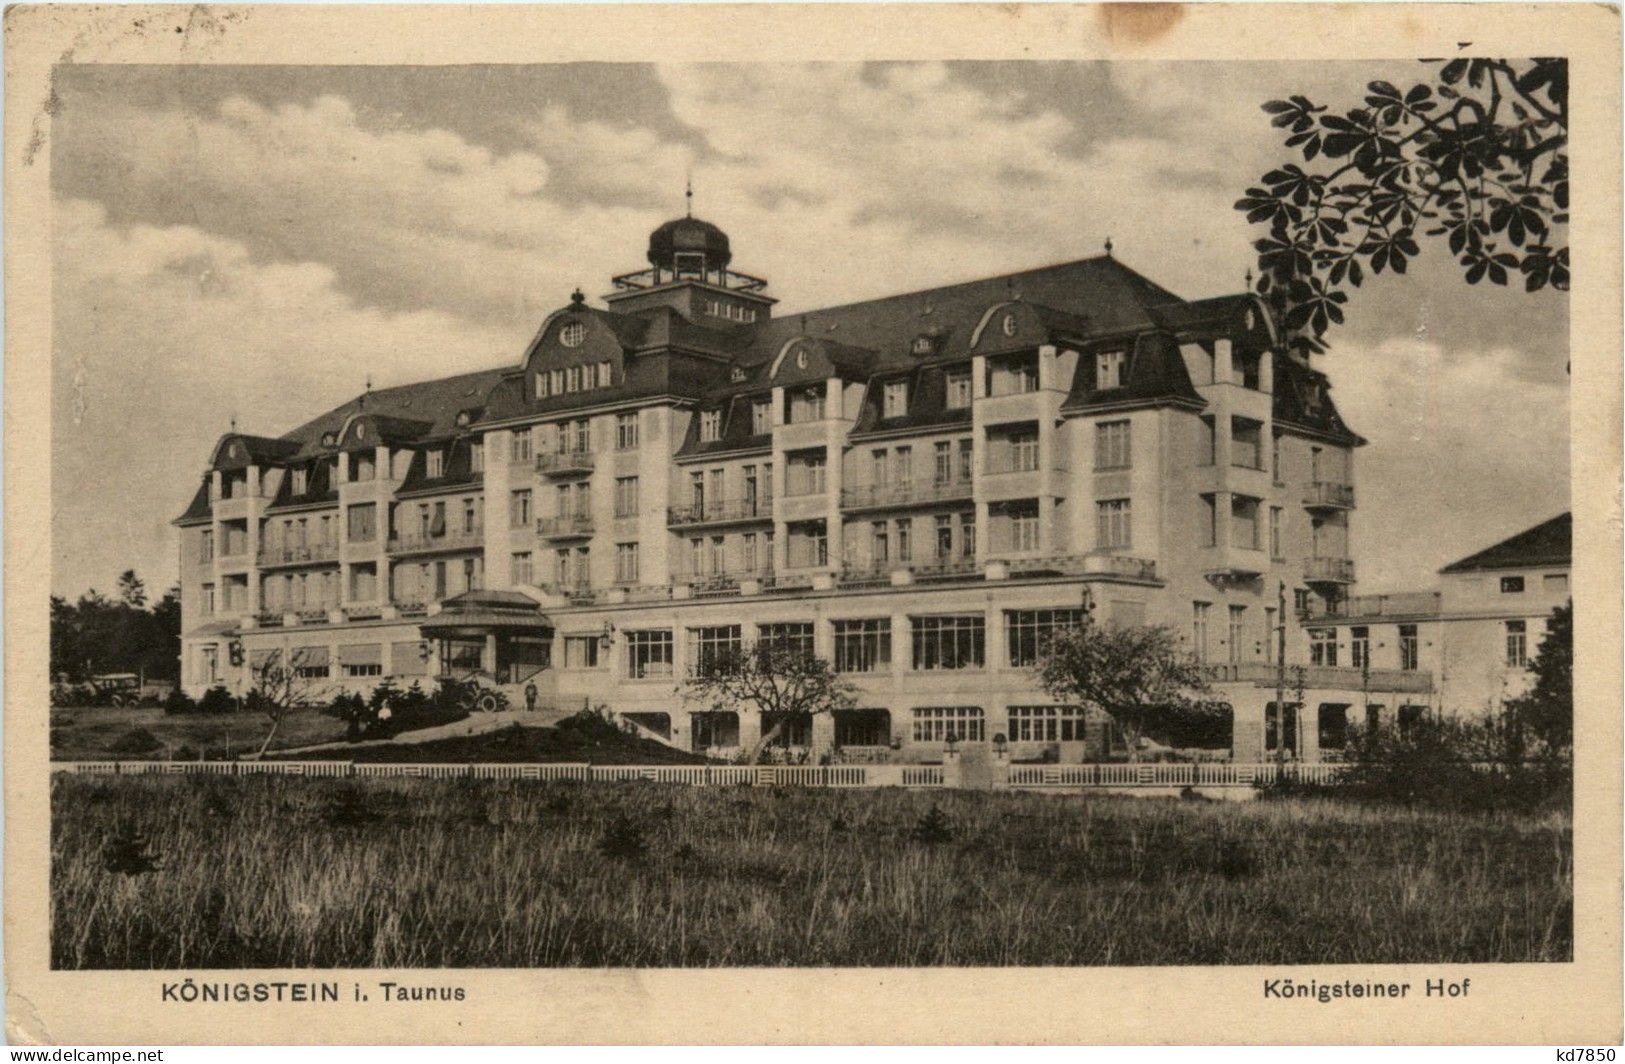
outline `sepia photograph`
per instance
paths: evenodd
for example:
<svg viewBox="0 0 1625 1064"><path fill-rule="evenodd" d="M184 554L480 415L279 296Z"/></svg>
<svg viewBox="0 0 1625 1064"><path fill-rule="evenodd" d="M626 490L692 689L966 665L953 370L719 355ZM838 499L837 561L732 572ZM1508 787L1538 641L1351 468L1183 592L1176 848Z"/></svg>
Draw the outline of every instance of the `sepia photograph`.
<svg viewBox="0 0 1625 1064"><path fill-rule="evenodd" d="M48 129L19 150L48 172L48 375L47 533L28 565L49 593L49 619L28 622L49 704L6 709L48 719L47 963L52 972L169 972L142 1000L249 1002L276 969L316 1001L353 993L331 970L401 971L400 1001L463 1001L446 969L1135 969L1270 966L1262 997L1423 997L1425 980L1342 966L1570 965L1576 958L1576 608L1617 604L1618 591L1576 579L1570 235L1619 221L1570 213L1571 91L1617 100L1617 82L1571 88L1569 57L1460 45L1378 58L937 58L458 62L57 62L50 67ZM233 9L147 10L143 33L229 37ZM1149 4L1112 37L1160 32Z"/></svg>

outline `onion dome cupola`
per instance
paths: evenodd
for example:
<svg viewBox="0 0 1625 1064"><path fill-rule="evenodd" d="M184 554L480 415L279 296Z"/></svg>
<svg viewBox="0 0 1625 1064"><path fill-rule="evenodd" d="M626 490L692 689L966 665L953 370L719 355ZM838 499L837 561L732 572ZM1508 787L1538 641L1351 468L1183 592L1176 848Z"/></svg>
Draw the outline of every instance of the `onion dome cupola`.
<svg viewBox="0 0 1625 1064"><path fill-rule="evenodd" d="M763 279L731 270L732 252L729 236L718 226L689 214L660 224L650 235L647 256L650 268L613 277L614 291L605 296L606 303L617 313L632 314L661 307L672 308L691 323L720 328L766 321L775 300L761 293L768 283Z"/></svg>

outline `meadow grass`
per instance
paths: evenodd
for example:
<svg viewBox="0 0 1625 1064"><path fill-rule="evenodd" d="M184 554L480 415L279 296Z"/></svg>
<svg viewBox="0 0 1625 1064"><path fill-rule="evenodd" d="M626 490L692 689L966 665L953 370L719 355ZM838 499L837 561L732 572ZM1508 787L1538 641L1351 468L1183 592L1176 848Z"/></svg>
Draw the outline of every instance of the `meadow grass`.
<svg viewBox="0 0 1625 1064"><path fill-rule="evenodd" d="M204 777L58 777L52 782L52 955L55 968L1069 965L1568 961L1572 947L1571 824L1566 816L1463 815L1366 807L1319 799L1237 803L1009 793L702 788L652 784ZM949 835L918 829L933 808L940 809ZM126 860L131 851L152 857L156 870Z"/></svg>

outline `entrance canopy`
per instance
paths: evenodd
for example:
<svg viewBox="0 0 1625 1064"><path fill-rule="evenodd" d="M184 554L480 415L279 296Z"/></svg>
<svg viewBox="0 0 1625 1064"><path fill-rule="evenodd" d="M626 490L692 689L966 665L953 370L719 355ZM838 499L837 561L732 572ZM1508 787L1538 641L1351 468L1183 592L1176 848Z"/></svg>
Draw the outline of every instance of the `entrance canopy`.
<svg viewBox="0 0 1625 1064"><path fill-rule="evenodd" d="M475 590L445 600L439 612L421 621L419 626L425 637L438 639L477 638L492 634L523 635L550 638L553 631L552 623L541 614L539 603L518 592Z"/></svg>

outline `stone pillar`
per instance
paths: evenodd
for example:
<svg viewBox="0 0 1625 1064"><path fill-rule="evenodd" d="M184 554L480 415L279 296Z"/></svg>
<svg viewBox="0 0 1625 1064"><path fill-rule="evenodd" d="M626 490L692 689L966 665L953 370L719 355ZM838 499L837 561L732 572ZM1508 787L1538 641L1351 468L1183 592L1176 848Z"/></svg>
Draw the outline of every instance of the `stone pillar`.
<svg viewBox="0 0 1625 1064"><path fill-rule="evenodd" d="M482 670L495 676L497 669L497 642L498 638L495 633L490 633L485 636L485 641L481 657L481 666Z"/></svg>
<svg viewBox="0 0 1625 1064"><path fill-rule="evenodd" d="M1213 363L1215 383L1232 381L1233 371L1233 345L1229 339L1220 339L1215 341L1215 347Z"/></svg>

